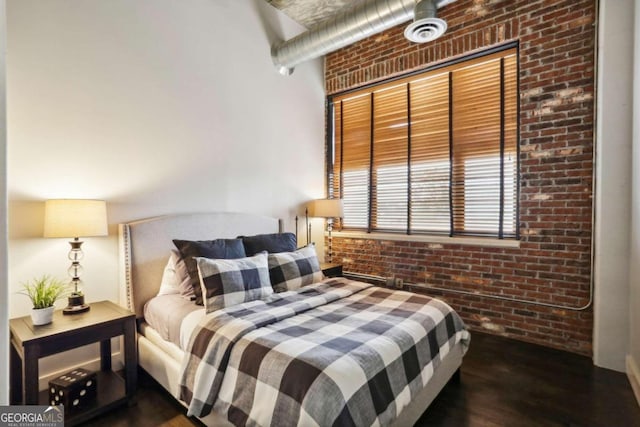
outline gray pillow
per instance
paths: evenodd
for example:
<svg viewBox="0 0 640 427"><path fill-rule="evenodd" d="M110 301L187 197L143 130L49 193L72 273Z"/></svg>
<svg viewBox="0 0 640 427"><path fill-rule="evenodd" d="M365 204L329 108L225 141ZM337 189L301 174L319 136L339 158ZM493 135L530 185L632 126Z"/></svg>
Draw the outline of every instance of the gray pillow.
<svg viewBox="0 0 640 427"><path fill-rule="evenodd" d="M295 234L288 232L283 233L262 234L251 236L240 236L244 245L246 256L251 256L260 252L265 251L269 253L288 252L296 251L297 245Z"/></svg>

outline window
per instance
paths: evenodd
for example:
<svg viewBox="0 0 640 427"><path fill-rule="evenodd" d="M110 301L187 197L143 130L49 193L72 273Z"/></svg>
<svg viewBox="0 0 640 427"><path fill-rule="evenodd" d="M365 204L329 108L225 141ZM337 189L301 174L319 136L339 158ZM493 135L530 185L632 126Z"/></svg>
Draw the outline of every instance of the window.
<svg viewBox="0 0 640 427"><path fill-rule="evenodd" d="M328 155L330 195L344 199L344 216L340 225L345 229L414 234L435 234L489 236L501 238L518 238L518 77L517 48L509 48L384 83L375 85L329 98L330 148Z"/></svg>

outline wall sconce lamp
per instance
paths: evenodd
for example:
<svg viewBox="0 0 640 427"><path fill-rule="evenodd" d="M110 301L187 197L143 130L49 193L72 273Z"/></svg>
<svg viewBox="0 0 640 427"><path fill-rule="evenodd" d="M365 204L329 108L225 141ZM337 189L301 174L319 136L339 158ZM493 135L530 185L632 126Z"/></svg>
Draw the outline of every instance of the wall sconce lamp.
<svg viewBox="0 0 640 427"><path fill-rule="evenodd" d="M71 265L67 270L72 279L73 291L68 298L68 306L62 310L64 314L71 314L84 312L90 309L89 305L85 303L81 288L82 282L80 278L83 272L83 268L80 263L84 256L81 246L83 242L78 239L82 237L108 236L106 208L106 202L99 200L56 199L45 201L45 210L44 237L55 238L65 237L74 239L70 242L71 248L68 257L71 261Z"/></svg>
<svg viewBox="0 0 640 427"><path fill-rule="evenodd" d="M308 216L313 217L327 218L328 242L328 262L332 263L332 236L333 220L336 218L342 218L344 214L344 207L342 199L318 199L310 202L307 207Z"/></svg>

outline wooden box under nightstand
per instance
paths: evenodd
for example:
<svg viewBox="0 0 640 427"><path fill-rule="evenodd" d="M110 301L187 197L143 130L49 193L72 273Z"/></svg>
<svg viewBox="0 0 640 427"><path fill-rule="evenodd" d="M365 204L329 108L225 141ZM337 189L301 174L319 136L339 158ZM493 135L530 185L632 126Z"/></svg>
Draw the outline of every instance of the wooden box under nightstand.
<svg viewBox="0 0 640 427"><path fill-rule="evenodd" d="M96 373L82 368L76 368L49 381L48 388L49 399L48 403L53 406L59 405L63 405L66 411L76 411L85 408L96 399L97 393L97 386Z"/></svg>
<svg viewBox="0 0 640 427"><path fill-rule="evenodd" d="M39 377L38 360L43 357L58 353L100 341L101 369L97 374L97 399L83 410L70 414L65 411L65 425L70 426L78 424L131 400L137 387L137 359L135 314L109 301L90 303L90 310L81 314L63 315L62 310L56 310L52 323L40 326L33 326L30 316L10 319L11 348L10 353L10 404L48 405L48 390L39 391ZM124 347L125 379L111 370L111 338L124 335Z"/></svg>

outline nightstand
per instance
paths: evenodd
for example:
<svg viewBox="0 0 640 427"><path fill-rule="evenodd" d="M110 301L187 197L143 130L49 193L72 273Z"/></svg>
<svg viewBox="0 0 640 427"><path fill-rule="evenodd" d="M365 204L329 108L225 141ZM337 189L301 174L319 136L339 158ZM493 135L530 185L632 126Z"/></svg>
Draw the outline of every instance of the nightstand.
<svg viewBox="0 0 640 427"><path fill-rule="evenodd" d="M38 362L40 358L100 341L101 369L97 374L97 399L85 409L77 413L69 414L65 412L65 426L76 425L127 402L131 401L137 386L137 359L135 314L109 301L90 303L90 310L84 313L63 316L62 310L56 310L52 323L40 326L33 326L30 316L10 319L11 348L10 353L10 404L48 405L48 390L38 392L39 378ZM124 336L124 378L111 370L111 337Z"/></svg>
<svg viewBox="0 0 640 427"><path fill-rule="evenodd" d="M343 273L342 270L342 265L340 264L326 263L321 263L321 269L323 273L326 277L341 277Z"/></svg>

